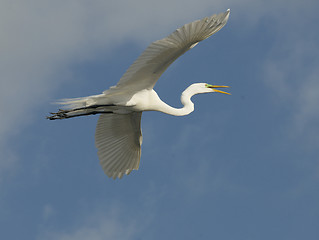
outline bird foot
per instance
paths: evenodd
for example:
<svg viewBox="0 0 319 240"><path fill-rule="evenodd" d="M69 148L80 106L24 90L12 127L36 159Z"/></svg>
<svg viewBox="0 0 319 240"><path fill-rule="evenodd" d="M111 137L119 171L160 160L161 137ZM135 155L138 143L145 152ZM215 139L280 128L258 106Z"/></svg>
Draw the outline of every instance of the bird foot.
<svg viewBox="0 0 319 240"><path fill-rule="evenodd" d="M70 111L66 110L59 109L59 111L57 112L50 112L51 116L47 116L46 118L50 120L64 119L69 117L68 116L66 113Z"/></svg>

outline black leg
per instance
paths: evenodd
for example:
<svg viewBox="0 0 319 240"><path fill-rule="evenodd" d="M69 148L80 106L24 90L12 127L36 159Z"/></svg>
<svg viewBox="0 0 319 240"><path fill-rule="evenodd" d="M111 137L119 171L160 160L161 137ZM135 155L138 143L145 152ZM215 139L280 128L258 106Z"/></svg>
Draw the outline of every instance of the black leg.
<svg viewBox="0 0 319 240"><path fill-rule="evenodd" d="M89 108L83 108L83 109L65 110L61 110L61 108L58 112L54 113L49 113L52 115L50 116L45 117L50 120L64 119L77 117L82 116L94 115L99 114L111 114L114 112L110 111L91 111L87 113L83 113L71 115L66 114L74 111L83 110L91 109ZM98 106L101 107L101 106L102 105Z"/></svg>

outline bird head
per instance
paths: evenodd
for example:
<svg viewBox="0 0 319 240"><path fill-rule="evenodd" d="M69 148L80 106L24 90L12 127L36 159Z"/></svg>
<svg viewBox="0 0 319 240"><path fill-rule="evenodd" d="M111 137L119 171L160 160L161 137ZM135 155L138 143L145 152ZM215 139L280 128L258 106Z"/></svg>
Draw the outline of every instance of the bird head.
<svg viewBox="0 0 319 240"><path fill-rule="evenodd" d="M209 93L216 92L231 95L230 93L225 92L218 89L216 88L228 88L228 86L211 85L206 83L195 83L191 85L183 92L184 97L185 96L190 96L190 97L197 94L205 93Z"/></svg>

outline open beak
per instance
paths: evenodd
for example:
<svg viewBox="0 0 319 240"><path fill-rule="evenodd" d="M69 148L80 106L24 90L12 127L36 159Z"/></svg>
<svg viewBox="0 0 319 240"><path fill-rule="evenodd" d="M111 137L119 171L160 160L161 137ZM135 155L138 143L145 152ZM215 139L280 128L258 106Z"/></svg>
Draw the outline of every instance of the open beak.
<svg viewBox="0 0 319 240"><path fill-rule="evenodd" d="M225 94L232 95L230 93L226 92L216 89L217 88L229 88L229 86L223 86L213 85L209 85L206 87L211 88L216 92Z"/></svg>

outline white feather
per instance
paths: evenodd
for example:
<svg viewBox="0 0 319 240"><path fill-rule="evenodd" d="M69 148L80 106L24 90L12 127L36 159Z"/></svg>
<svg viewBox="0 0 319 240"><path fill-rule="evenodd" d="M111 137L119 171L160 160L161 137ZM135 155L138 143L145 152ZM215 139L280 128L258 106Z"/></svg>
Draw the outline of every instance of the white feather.
<svg viewBox="0 0 319 240"><path fill-rule="evenodd" d="M229 17L230 10L227 10L226 12L210 16L185 25L175 31L167 37L150 44L147 48L129 68L122 77L116 86L111 90L122 89L128 89L131 91L138 91L144 89L152 89L163 72L180 56L193 47L199 42L207 38L217 32L226 24Z"/></svg>
<svg viewBox="0 0 319 240"><path fill-rule="evenodd" d="M100 161L100 163L106 175L113 178L122 178L124 174L129 174L133 169L138 170L141 153L142 135L140 125L142 112L133 112L129 114L101 114L98 120L95 137L95 143L98 150L98 154Z"/></svg>

